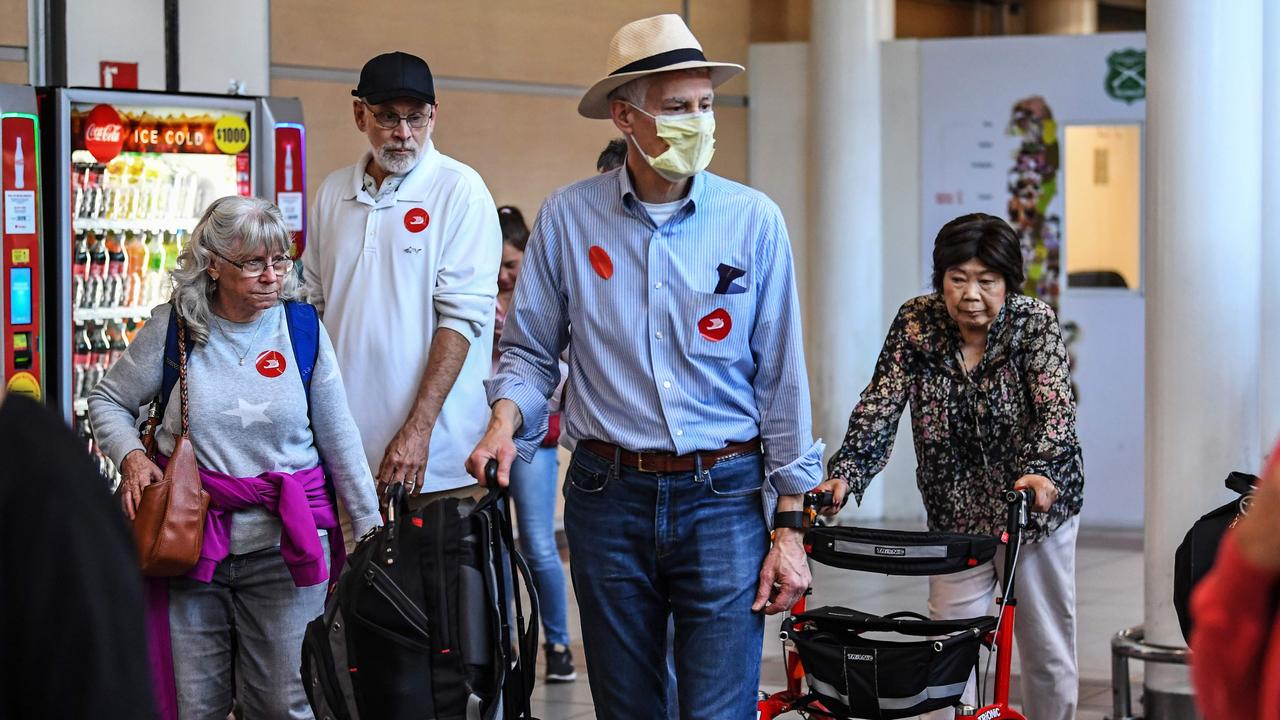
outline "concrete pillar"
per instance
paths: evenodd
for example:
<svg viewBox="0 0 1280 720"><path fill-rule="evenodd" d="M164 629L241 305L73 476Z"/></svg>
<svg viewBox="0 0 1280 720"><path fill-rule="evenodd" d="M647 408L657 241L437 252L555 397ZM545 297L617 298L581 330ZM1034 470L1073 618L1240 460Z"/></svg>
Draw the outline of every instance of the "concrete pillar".
<svg viewBox="0 0 1280 720"><path fill-rule="evenodd" d="M826 439L832 452L844 437L850 411L870 377L883 338L881 196L881 102L880 57L881 41L893 37L894 4L892 0L812 0L809 66L811 114L807 263L808 294L807 353L814 407L815 434ZM880 516L882 489L875 486L864 504L866 514Z"/></svg>
<svg viewBox="0 0 1280 720"><path fill-rule="evenodd" d="M1064 35L1069 34L1093 34L1097 32L1098 0L1031 0L1023 5L1026 15L1026 31L1030 34Z"/></svg>
<svg viewBox="0 0 1280 720"><path fill-rule="evenodd" d="M1262 0L1205 3L1200 0L1151 0L1147 7L1148 79L1148 133L1146 187L1146 360L1145 629L1148 643L1183 645L1172 604L1173 557L1176 546L1197 517L1224 500L1222 480L1230 470L1259 467L1260 264L1263 205ZM1148 664L1145 675L1147 718L1191 717L1191 692L1184 667Z"/></svg>
<svg viewBox="0 0 1280 720"><path fill-rule="evenodd" d="M1272 372L1262 372L1260 380L1261 450L1268 453L1280 434L1280 374L1274 371L1280 367L1280 280L1280 218L1275 209L1280 207L1280 165L1271 160L1262 164L1262 207L1269 210L1262 213L1262 275L1267 281L1262 283L1261 322L1261 368L1271 368ZM1275 159L1280 151L1280 0L1264 0L1263 19L1263 95L1261 157Z"/></svg>

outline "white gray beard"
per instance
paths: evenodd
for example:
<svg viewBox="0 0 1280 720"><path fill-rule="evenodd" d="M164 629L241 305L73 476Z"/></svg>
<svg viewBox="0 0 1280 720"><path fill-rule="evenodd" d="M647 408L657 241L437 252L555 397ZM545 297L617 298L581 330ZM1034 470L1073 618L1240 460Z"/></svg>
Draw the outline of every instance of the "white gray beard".
<svg viewBox="0 0 1280 720"><path fill-rule="evenodd" d="M379 165L389 173L398 175L407 173L415 167L418 162L421 153L420 148L414 148L411 155L402 155L392 154L388 145L378 149L377 153Z"/></svg>

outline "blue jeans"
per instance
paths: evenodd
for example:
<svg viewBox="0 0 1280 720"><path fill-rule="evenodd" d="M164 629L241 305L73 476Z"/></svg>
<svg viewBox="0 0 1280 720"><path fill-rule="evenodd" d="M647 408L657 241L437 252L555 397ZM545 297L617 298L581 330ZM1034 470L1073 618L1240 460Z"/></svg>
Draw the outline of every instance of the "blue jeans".
<svg viewBox="0 0 1280 720"><path fill-rule="evenodd" d="M308 622L323 613L327 582L304 588L296 587L277 547L242 555L231 555L219 564L209 584L183 577L170 580L169 611L179 718L183 720L225 720L237 700L237 717L306 720L314 718L303 688L300 674L302 637ZM327 539L322 539L323 556L328 557Z"/></svg>
<svg viewBox="0 0 1280 720"><path fill-rule="evenodd" d="M589 679L597 717L606 720L667 718L667 616L674 616L679 712L685 720L740 720L754 717L763 634L763 615L751 612L760 569L770 543L760 501L763 472L761 456L751 454L725 460L706 471L665 474L642 473L581 448L575 452L565 483L565 525L570 547L572 575L580 609Z"/></svg>
<svg viewBox="0 0 1280 720"><path fill-rule="evenodd" d="M568 646L569 642L567 622L567 592L564 572L555 538L556 490L558 470L557 450L553 447L538 449L530 463L518 459L511 467L510 494L516 506L520 548L531 570L538 595L546 642Z"/></svg>

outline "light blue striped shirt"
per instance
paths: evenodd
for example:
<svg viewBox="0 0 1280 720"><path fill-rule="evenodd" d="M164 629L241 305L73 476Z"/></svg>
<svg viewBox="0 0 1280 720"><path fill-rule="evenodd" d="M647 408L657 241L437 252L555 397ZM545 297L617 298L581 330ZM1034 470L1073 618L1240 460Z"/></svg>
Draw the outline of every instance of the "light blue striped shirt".
<svg viewBox="0 0 1280 720"><path fill-rule="evenodd" d="M510 398L523 414L523 424L515 439L522 458L531 458L548 428L547 399L559 383L558 359L567 344L569 373L563 406L565 432L574 439L600 439L632 450L673 451L680 454L720 449L729 443L762 438L766 476L762 499L770 522L778 495L803 493L821 482L823 444L812 440L810 403L792 255L779 207L758 191L706 172L693 176L687 202L658 228L640 203L624 168L559 189L546 200L537 216L499 348L502 354L495 376L487 382L489 403Z"/></svg>

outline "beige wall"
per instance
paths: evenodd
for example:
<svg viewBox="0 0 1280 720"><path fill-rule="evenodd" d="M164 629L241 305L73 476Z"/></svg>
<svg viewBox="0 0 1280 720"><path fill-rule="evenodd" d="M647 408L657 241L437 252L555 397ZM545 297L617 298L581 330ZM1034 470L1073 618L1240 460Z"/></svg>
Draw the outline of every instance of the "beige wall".
<svg viewBox="0 0 1280 720"><path fill-rule="evenodd" d="M23 62L14 62L0 61L0 83L19 84L26 84L28 81L28 71L27 64Z"/></svg>
<svg viewBox="0 0 1280 720"><path fill-rule="evenodd" d="M445 0L428 4L412 0L389 0L375 16L362 5L334 0L275 0L271 3L272 63L276 68L270 93L301 98L308 130L307 179L311 193L331 171L354 162L368 146L352 122L350 89L354 83L344 79L297 79L297 74L314 70L353 74L372 55L398 48L426 58L438 80L437 94L441 109L434 140L441 151L477 169L485 179L498 204L517 204L530 220L548 192L594 173L596 157L607 141L618 134L608 121L585 120L576 114L577 97L540 92L539 86L586 87L602 75L609 39L619 26L643 16L682 10L680 0L485 0ZM752 19L750 0L691 0L689 22L710 58L745 63ZM711 170L744 183L747 176L746 109L731 105L717 107L717 152ZM511 92L450 89L450 80L503 82ZM735 79L718 89L721 95L743 95L747 88L745 77Z"/></svg>
<svg viewBox="0 0 1280 720"><path fill-rule="evenodd" d="M0 41L0 45L26 47L28 42L27 31L27 0L0 0Z"/></svg>

